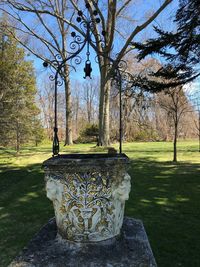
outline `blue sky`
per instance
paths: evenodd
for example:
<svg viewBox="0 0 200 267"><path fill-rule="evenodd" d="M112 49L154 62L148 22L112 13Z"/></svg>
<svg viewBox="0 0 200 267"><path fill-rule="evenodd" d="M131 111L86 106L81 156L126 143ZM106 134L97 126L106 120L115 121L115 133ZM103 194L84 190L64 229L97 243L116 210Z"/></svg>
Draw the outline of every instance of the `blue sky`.
<svg viewBox="0 0 200 267"><path fill-rule="evenodd" d="M152 29L152 25L160 26L166 30L174 30L174 24L172 23L174 14L175 14L178 7L178 0L174 0L171 5L168 6L148 28L140 34L138 36L136 40L140 40L145 34L147 38L155 36ZM128 11L131 15L136 13L137 20L137 25L142 23L142 17L149 12L147 10L156 10L160 5L163 1L160 0L154 1L137 0L138 2L142 2L143 4L136 6L139 7L136 11L133 8ZM32 60L35 68L37 80L38 88L42 88L45 79L47 80L49 75L49 71L45 69L42 64L43 63L40 59L30 54L27 57L28 60ZM86 58L86 52L84 49L81 54L82 60L82 64L76 66L76 72L72 71L70 76L72 83L77 80L80 82L84 81L83 76L85 75L83 70ZM90 58L92 65L93 70L92 72L92 76L99 76L99 68L95 60L96 55L92 49L90 50L91 54ZM119 51L122 44L122 40L117 39L114 45L114 50ZM200 79L198 79L193 85L193 90L199 90ZM28 13L24 18L27 23L31 17ZM128 25L119 25L123 31L123 27ZM135 24L133 28L136 26Z"/></svg>
<svg viewBox="0 0 200 267"><path fill-rule="evenodd" d="M157 19L151 24L155 25L167 28L170 31L173 27L172 20L172 16L173 16L176 10L178 5L178 1L174 0L171 5L167 7ZM137 0L143 2L136 11L134 10L130 10L128 11L134 13L138 14L136 16L138 20L137 24L143 23L139 21L144 16L144 14L148 12L148 10L153 10L157 9L160 5L162 1L159 0L155 1L147 1ZM48 71L43 68L42 64L43 62L39 59L34 56L31 55L27 58L33 60L37 78L38 86L41 87L45 76L48 76ZM82 64L81 64L76 68L76 72L73 71L71 74L71 78L73 81L76 80L82 81L83 79L84 74L83 70L85 61L85 55L86 51L82 51L81 58L82 56ZM95 61L95 56L94 50L93 52L91 48L91 57L90 57L92 64L93 72L92 70L92 75L94 76L98 76L99 74L99 70L98 66ZM149 37L150 36L152 37L154 34L152 30L152 25L150 25L138 38L145 34ZM115 48L118 48L118 46L121 46L121 42L119 39L117 42L116 40ZM28 14L25 18L26 22L30 19Z"/></svg>

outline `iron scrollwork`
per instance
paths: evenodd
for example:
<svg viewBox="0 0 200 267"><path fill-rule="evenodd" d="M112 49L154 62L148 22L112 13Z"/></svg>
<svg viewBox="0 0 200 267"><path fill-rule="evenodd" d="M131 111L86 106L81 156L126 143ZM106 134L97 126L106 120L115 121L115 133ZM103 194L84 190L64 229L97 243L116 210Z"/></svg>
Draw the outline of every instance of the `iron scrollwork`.
<svg viewBox="0 0 200 267"><path fill-rule="evenodd" d="M120 113L120 153L122 153L122 93L123 87L128 86L131 82L132 77L130 73L127 72L127 63L122 60L118 62L107 56L102 52L98 50L99 45L105 52L106 48L105 39L106 32L102 31L102 35L98 34L95 30L95 25L101 21L98 15L97 10L92 11L90 6L87 1L86 6L88 12L88 16L85 16L81 10L78 11L78 16L76 20L78 22L83 35L83 36L78 35L75 31L71 32L71 36L73 39L69 45L70 51L65 51L67 56L59 54L55 55L54 60L50 61L45 61L43 64L44 68L50 66L52 73L48 78L55 83L55 112L54 127L53 150L53 156L59 155L59 141L58 137L57 114L57 93L58 87L63 85L64 79L70 72L72 70L76 71L76 65L82 64L82 59L80 54L86 46L86 58L84 70L85 74L84 78L91 78L92 68L90 58L90 46L93 47L97 54L96 60L104 59L109 69L108 75L104 79L111 79L112 83L116 85L119 91ZM66 64L70 70L67 74L65 71Z"/></svg>
<svg viewBox="0 0 200 267"><path fill-rule="evenodd" d="M75 32L71 32L71 36L73 39L69 45L70 51L65 51L67 56L59 54L55 55L54 60L50 61L45 61L43 64L44 68L50 66L52 73L48 78L55 83L55 104L54 102L55 110L54 128L53 147L53 156L59 155L59 141L58 136L57 115L57 93L58 87L63 85L64 79L69 73L66 74L65 70L66 64L68 67L68 69L76 71L76 65L81 64L82 60L80 54L83 50L85 46L87 50L86 54L87 60L86 58L85 66L84 70L85 74L84 78L88 77L91 78L91 74L92 70L90 59L90 45L95 43L95 40L93 40L94 30L94 24L100 22L100 18L98 17L98 13L95 9L93 12L94 18L92 19L84 15L82 11L78 11L78 15L77 20L83 33L83 38ZM90 7L89 3L86 3L86 7L89 11ZM98 39L101 44L104 41L99 37ZM102 33L104 36L105 32Z"/></svg>

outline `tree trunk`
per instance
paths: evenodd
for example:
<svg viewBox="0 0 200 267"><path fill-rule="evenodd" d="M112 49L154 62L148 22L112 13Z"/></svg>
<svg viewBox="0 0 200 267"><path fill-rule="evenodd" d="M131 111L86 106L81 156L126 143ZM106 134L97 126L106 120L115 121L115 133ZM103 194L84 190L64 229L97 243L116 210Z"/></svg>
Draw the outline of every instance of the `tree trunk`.
<svg viewBox="0 0 200 267"><path fill-rule="evenodd" d="M75 109L75 119L76 133L76 138L77 138L79 130L78 120L79 116L79 99L77 94L76 101L75 106L76 104Z"/></svg>
<svg viewBox="0 0 200 267"><path fill-rule="evenodd" d="M90 100L88 100L87 107L87 115L88 123L91 124L91 105Z"/></svg>
<svg viewBox="0 0 200 267"><path fill-rule="evenodd" d="M174 150L173 148L173 162L177 162L177 136L178 130L177 132L178 128L177 130L178 126L178 125L176 122L175 124L174 139L173 146Z"/></svg>
<svg viewBox="0 0 200 267"><path fill-rule="evenodd" d="M110 143L109 127L110 122L109 118L110 112L110 96L111 84L111 80L109 80L105 83L108 71L108 63L105 59L104 66L101 70L100 95L99 108L99 136L98 145L101 146L108 146Z"/></svg>
<svg viewBox="0 0 200 267"><path fill-rule="evenodd" d="M16 151L18 155L20 148L20 137L19 128L19 124L17 120L16 127Z"/></svg>
<svg viewBox="0 0 200 267"><path fill-rule="evenodd" d="M110 95L111 85L111 81L108 81L105 86L105 90L104 107L103 125L103 133L102 138L103 142L103 146L109 146L110 144L110 132L109 134L110 128Z"/></svg>
<svg viewBox="0 0 200 267"><path fill-rule="evenodd" d="M104 129L103 125L104 111L104 88L105 88L104 84L104 80L102 76L104 76L104 72L102 68L101 73L100 87L100 91L99 108L99 137L97 145L99 146L103 146L103 127Z"/></svg>
<svg viewBox="0 0 200 267"><path fill-rule="evenodd" d="M198 114L199 116L199 124L198 129L199 143L199 153L200 151L200 110Z"/></svg>
<svg viewBox="0 0 200 267"><path fill-rule="evenodd" d="M72 133L72 121L71 98L70 83L69 81L68 70L66 66L65 71L66 74L64 82L65 89L65 93L66 109L66 130L65 145L69 145L73 144Z"/></svg>

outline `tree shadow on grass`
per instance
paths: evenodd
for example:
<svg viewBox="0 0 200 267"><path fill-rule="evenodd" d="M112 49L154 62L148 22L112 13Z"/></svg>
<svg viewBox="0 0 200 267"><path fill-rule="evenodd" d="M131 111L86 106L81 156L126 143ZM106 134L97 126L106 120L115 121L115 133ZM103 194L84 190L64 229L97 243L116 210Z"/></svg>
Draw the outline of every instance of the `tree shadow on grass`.
<svg viewBox="0 0 200 267"><path fill-rule="evenodd" d="M200 266L199 252L198 249L200 245L199 237L200 233L199 223L200 217L200 183L200 164L181 163L175 165L170 162L157 162L151 159L141 159L131 161L131 167L129 171L132 177L132 189L129 200L126 204L126 215L142 219L151 243L158 265L164 267L188 266L193 267ZM53 209L51 203L46 197L44 187L44 176L41 168L41 164L34 164L26 167L14 169L6 168L0 175L0 258L0 267L7 266L12 259L28 242L31 238L47 220L53 216Z"/></svg>
<svg viewBox="0 0 200 267"><path fill-rule="evenodd" d="M4 171L0 173L0 246L0 267L7 266L13 258L27 243L31 238L47 220L53 216L53 209L51 203L45 196L44 183L44 176L41 168L41 164L34 164L26 167L10 169L11 168L4 168Z"/></svg>
<svg viewBox="0 0 200 267"><path fill-rule="evenodd" d="M162 150L160 149L151 148L147 149L146 148L144 149L124 149L124 152L131 153L141 153L141 152L146 154L147 153L151 153L152 156L152 153L162 153L173 152L173 147L171 148L163 148ZM193 148L189 149L191 148L186 149L184 148L179 148L179 146L177 150L179 153L184 152L196 152L197 149Z"/></svg>
<svg viewBox="0 0 200 267"><path fill-rule="evenodd" d="M200 164L183 163L175 164L168 162L157 162L147 158L132 161L129 172L132 177L132 189L129 200L126 205L126 214L133 217L142 219L149 237L158 265L163 267L180 266L200 266L200 261L199 250L200 242L199 238L200 234L199 222L200 218Z"/></svg>

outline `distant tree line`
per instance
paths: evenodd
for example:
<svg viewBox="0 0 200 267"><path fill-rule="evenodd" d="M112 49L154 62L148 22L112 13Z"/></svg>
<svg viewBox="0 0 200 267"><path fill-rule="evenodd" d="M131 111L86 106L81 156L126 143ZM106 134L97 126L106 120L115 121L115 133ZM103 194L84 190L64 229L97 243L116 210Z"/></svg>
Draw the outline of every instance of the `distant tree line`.
<svg viewBox="0 0 200 267"><path fill-rule="evenodd" d="M124 93L122 97L123 106L123 141L171 141L179 137L184 139L197 137L195 126L195 121L197 120L197 116L186 94L187 92L181 87L171 88L163 92L152 93L144 91L139 88L128 88ZM93 78L91 81L74 83L72 98L73 102L72 113L72 126L74 142L89 142L97 140L98 120L98 105L99 83L97 78ZM39 91L39 105L41 109L44 127L48 133L49 138L52 139L53 119L54 109L53 105L54 93L53 87L46 81L45 90ZM111 92L110 105L110 130L111 128L110 137L112 142L117 142L119 139L119 102L118 91L113 87ZM58 97L58 107L59 131L60 139L64 141L65 136L64 109L63 92L59 92ZM147 64L152 65L156 61L152 61ZM139 65L132 64L138 69ZM131 61L128 65L131 66Z"/></svg>

